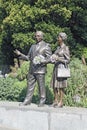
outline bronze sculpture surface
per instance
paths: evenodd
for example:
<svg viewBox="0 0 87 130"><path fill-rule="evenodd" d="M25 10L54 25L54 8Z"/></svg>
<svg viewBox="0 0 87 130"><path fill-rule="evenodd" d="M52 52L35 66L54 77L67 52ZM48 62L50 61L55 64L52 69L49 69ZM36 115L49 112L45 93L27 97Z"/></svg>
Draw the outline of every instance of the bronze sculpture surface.
<svg viewBox="0 0 87 130"><path fill-rule="evenodd" d="M29 51L28 55L25 55L20 52L21 51L16 50L15 52L18 56L19 54L19 57L25 60L30 60L30 66L28 76L27 89L27 93L25 99L23 103L20 104L23 105L27 105L31 103L32 98L34 91L36 80L37 82L39 87L40 101L38 106L43 106L45 103L46 99L45 84L45 77L47 65L47 61L52 54L50 46L50 44L45 42L44 40L43 42L43 32L41 31L36 31L35 35L37 43L32 45Z"/></svg>

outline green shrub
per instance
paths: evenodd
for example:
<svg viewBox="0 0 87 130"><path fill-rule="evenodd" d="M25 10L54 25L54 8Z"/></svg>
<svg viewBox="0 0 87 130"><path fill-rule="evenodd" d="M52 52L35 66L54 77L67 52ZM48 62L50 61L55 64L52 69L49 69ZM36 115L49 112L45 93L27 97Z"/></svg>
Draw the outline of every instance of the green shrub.
<svg viewBox="0 0 87 130"><path fill-rule="evenodd" d="M4 100L15 101L22 101L25 96L24 91L25 93L24 89L25 91L26 81L21 81L20 83L17 79L13 79L8 77L6 78L0 78L0 100ZM22 93L23 90L23 95ZM20 96L21 95L23 96Z"/></svg>
<svg viewBox="0 0 87 130"><path fill-rule="evenodd" d="M82 64L81 60L77 59L78 58L73 58L70 63L71 75L70 79L69 77L68 80L68 86L65 90L64 104L67 106L76 106L87 107L87 66ZM23 66L25 71L24 73L21 69L23 69L21 66L20 70L20 71L23 72L19 74L19 70L18 73L19 77L15 78L9 78L11 77L4 78L0 78L0 100L18 101L23 101L26 95L27 87L27 82L26 77L28 70L28 64L27 62L23 64L27 64ZM52 78L53 66L55 65L51 64L48 64L47 69L47 73L45 79L46 79L45 83L46 91L46 104L51 104L53 101L54 97L53 90L50 86L51 78ZM33 103L37 103L39 102L39 98L38 85L36 84L33 97L32 100ZM27 71L25 69L26 67L27 69ZM24 78L23 76L24 74ZM19 78L20 77L22 78Z"/></svg>
<svg viewBox="0 0 87 130"><path fill-rule="evenodd" d="M15 81L13 86L15 90L15 94L14 92L15 95L14 95L16 99L16 101L23 101L26 95L27 87L27 83L26 79L22 81L18 81L17 79L16 83Z"/></svg>
<svg viewBox="0 0 87 130"><path fill-rule="evenodd" d="M68 79L68 87L66 88L65 103L66 105L73 106L82 106L87 107L87 66L83 65L81 61L82 60L80 60L76 58L72 59L72 60L70 64L71 72L71 78Z"/></svg>
<svg viewBox="0 0 87 130"><path fill-rule="evenodd" d="M21 81L25 79L26 79L27 73L28 75L29 67L29 61L24 61L21 66L18 70L17 72L17 76L18 80L22 80Z"/></svg>

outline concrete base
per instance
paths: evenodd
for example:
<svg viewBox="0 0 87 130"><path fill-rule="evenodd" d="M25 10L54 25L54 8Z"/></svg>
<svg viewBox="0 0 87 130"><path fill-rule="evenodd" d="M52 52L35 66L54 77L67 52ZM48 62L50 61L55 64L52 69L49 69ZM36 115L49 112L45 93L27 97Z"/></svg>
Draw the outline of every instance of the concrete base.
<svg viewBox="0 0 87 130"><path fill-rule="evenodd" d="M14 129L10 127L11 128L4 126L0 126L0 130L16 130L18 129Z"/></svg>
<svg viewBox="0 0 87 130"><path fill-rule="evenodd" d="M58 108L54 108L47 105L46 105L43 107L39 107L35 104L33 104L26 106L19 106L19 103L17 102L9 102L5 101L7 102L0 102L0 130L87 130L87 109L85 108L68 107Z"/></svg>

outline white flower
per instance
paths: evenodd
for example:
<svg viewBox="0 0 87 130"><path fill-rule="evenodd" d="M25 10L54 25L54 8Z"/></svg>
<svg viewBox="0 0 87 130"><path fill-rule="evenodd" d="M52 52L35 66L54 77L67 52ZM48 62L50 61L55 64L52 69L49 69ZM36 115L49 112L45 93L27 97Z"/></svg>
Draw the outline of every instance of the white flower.
<svg viewBox="0 0 87 130"><path fill-rule="evenodd" d="M37 55L39 56L35 56L33 60L34 65L35 64L39 64L43 62L44 60L45 62L45 57L41 55Z"/></svg>
<svg viewBox="0 0 87 130"><path fill-rule="evenodd" d="M56 54L53 54L50 59L51 59L51 62L56 62L57 58Z"/></svg>

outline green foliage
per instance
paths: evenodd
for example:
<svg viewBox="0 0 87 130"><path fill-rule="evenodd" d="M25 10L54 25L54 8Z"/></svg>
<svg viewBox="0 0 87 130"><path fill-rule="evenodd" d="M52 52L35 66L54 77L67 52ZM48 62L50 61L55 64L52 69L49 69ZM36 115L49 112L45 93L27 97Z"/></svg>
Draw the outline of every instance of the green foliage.
<svg viewBox="0 0 87 130"><path fill-rule="evenodd" d="M79 59L75 58L71 61L70 65L71 71L71 78L68 79L68 87L66 88L65 103L66 105L73 106L78 106L87 107L87 92L86 94L87 90L87 66L83 65L81 61ZM80 101L77 100L75 103L74 98L75 96L76 98L79 97L80 99Z"/></svg>
<svg viewBox="0 0 87 130"><path fill-rule="evenodd" d="M71 72L71 76L68 80L68 87L65 89L64 104L67 106L87 107L87 66L82 64L81 60L80 60L77 58L73 58L70 63ZM0 81L0 100L18 101L23 101L26 95L27 87L27 82L26 77L28 70L29 65L28 64L26 61L21 68L20 67L21 72L20 74L18 69L17 73L19 74L19 77L13 78L8 77L6 78L1 78ZM46 104L51 104L53 101L54 97L53 90L50 85L52 76L53 68L54 65L52 64L48 64L47 69L47 73L45 78L46 90ZM38 103L39 101L39 89L37 84L36 84L33 97L32 100L33 103ZM23 72L22 70L23 68Z"/></svg>
<svg viewBox="0 0 87 130"><path fill-rule="evenodd" d="M13 102L15 98L15 101L23 101L25 98L27 90L27 82L25 78L24 80L20 81L19 80L15 82L14 83L13 88L14 86L14 94L13 92L14 96L14 99L12 99Z"/></svg>
<svg viewBox="0 0 87 130"><path fill-rule="evenodd" d="M83 53L82 53L85 58L87 59L87 48L85 46L83 49Z"/></svg>
<svg viewBox="0 0 87 130"><path fill-rule="evenodd" d="M74 52L75 47L76 48L78 47L74 44L76 44L72 36L72 34L69 28L68 27L64 28L62 28L57 25L57 26L51 23L47 24L46 22L40 22L36 24L35 25L35 30L42 30L43 32L47 31L46 32L44 35L44 40L50 43L51 45L51 46L53 53L56 49L57 45L58 45L57 40L58 33L63 31L66 32L67 36L68 34L68 39L66 44L70 47L70 50L71 54L75 55L76 53L76 49Z"/></svg>
<svg viewBox="0 0 87 130"><path fill-rule="evenodd" d="M87 32L86 29L86 11L87 13L86 8L83 7L85 6L82 1L83 0L77 1L65 0L48 0L50 1L43 0L45 1L37 0L31 1L33 0L25 0L27 1L22 0L16 1L18 0L10 1L11 0L3 1L1 0L0 3L0 7L1 19L0 28L1 32L0 36L1 54L3 54L3 62L4 62L11 65L13 64L13 60L15 56L13 53L14 49L17 48L23 52L26 53L28 53L28 51L31 45L35 43L34 34L35 31L37 30L41 30L46 34L45 36L45 40L50 43L52 47L52 51L54 51L56 48L56 37L59 32L64 31L68 34L68 36L69 40L68 40L71 50L71 54L76 56L80 57L76 51L80 47L79 42L82 46L82 44L86 45L86 41L87 37L85 32ZM80 52L79 55L81 55Z"/></svg>
<svg viewBox="0 0 87 130"><path fill-rule="evenodd" d="M4 100L15 101L22 101L25 96L24 94L24 90L26 85L26 81L21 81L20 83L17 79L13 79L8 77L9 78L0 78L0 100ZM23 90L23 94L22 92ZM21 98L20 96L21 94Z"/></svg>
<svg viewBox="0 0 87 130"><path fill-rule="evenodd" d="M0 83L0 100L4 100L15 101L23 101L26 95L27 87L27 83L26 78L28 71L29 67L29 63L28 62L24 62L21 67L22 68L18 69L17 73L17 77L15 78L8 77L6 78L1 78L0 81L1 85ZM46 76L46 92L47 98L46 103L48 104L52 103L53 99L53 91L51 87L50 89L50 83L52 72L53 65L50 65L49 63L48 68L48 74ZM37 83L36 84L33 97L32 100L33 103L38 103L39 101L39 89Z"/></svg>
<svg viewBox="0 0 87 130"><path fill-rule="evenodd" d="M18 49L16 48L20 49L21 47L22 52L26 54L27 54L31 45L35 43L35 40L33 38L34 34L32 33L25 33L27 34L23 33L14 33L12 36L13 40L12 43L14 46L14 48Z"/></svg>
<svg viewBox="0 0 87 130"><path fill-rule="evenodd" d="M47 24L46 22L40 22L36 24L35 25L35 30L42 30L43 32L47 32L45 34L45 38L44 39L50 43L51 43L51 44L56 42L56 39L59 32L63 31L63 29L61 28L58 27L60 26L55 26L55 25L51 23Z"/></svg>
<svg viewBox="0 0 87 130"><path fill-rule="evenodd" d="M50 17L50 19L54 22L55 22L56 25L60 24L58 25L62 26L65 26L68 20L70 19L71 15L71 11L66 8L67 7L64 7L60 8L62 7L58 4L54 4L56 5L51 5L48 11L49 11ZM61 20L60 21L60 19L61 19Z"/></svg>
<svg viewBox="0 0 87 130"><path fill-rule="evenodd" d="M29 19L32 18L32 13L31 15L32 11L30 7L31 6L24 5L21 3L19 4L17 4L13 5L9 13L9 17L8 15L3 21L3 26L6 27L4 26L9 25L11 29L12 32L25 32L30 30L32 26L31 25L31 21L30 23Z"/></svg>
<svg viewBox="0 0 87 130"><path fill-rule="evenodd" d="M87 44L87 32L86 34L87 30L87 27L86 29L87 23L87 8L86 10L87 1L83 0L77 0L75 1L73 0L74 6L71 10L72 10L72 14L70 22L71 32L72 30L73 35L76 40L76 42L84 45L85 47Z"/></svg>
<svg viewBox="0 0 87 130"><path fill-rule="evenodd" d="M0 52L0 65L3 64L9 65L9 66L14 64L14 57L15 57L14 53L14 49L16 48L27 54L29 49L31 45L35 43L34 34L35 30L41 30L45 33L45 37L44 39L51 44L52 50L54 52L56 48L57 45L56 38L59 32L63 31L67 33L68 35L68 41L66 44L69 46L71 55L72 56L81 58L83 54L86 59L87 35L87 0L43 0L45 1L39 0L33 0L35 1L29 0L12 0L14 1L6 0L0 0ZM75 73L73 67L71 68L71 72L74 73L72 77L68 80L71 85L66 89L70 88L69 95L68 93L66 99L67 99L65 104L74 105L72 98L72 95L73 97L75 90L74 92L75 87L83 84L83 82L85 83L86 74L80 76L75 74L82 72L86 73L86 69L84 65L81 69L79 65L79 70L76 69ZM18 82L20 82L25 79L28 71L28 69L24 69L28 67L28 66L24 65L23 68L18 69L18 80L22 80ZM51 93L51 91L49 85L50 80L48 76L47 78L48 82L46 83L47 93ZM81 98L82 101L81 104L86 104L86 98L82 98L83 96ZM53 96L49 98L47 95L49 101L46 103L51 102ZM39 98L35 93L34 99ZM77 83L75 79L73 78L76 77L77 81ZM38 89L34 91L37 93ZM81 65L79 62L77 59L77 62ZM69 64L72 66L72 62ZM83 77L83 80L79 78ZM79 95L82 95L81 91ZM72 99L70 101L70 103L68 99ZM76 64L76 61L73 65ZM50 73L50 69L48 72ZM85 68L84 70L82 69Z"/></svg>
<svg viewBox="0 0 87 130"><path fill-rule="evenodd" d="M18 80L22 80L26 79L29 69L29 63L30 62L27 61L23 62L23 63L19 69L17 71L17 78Z"/></svg>

